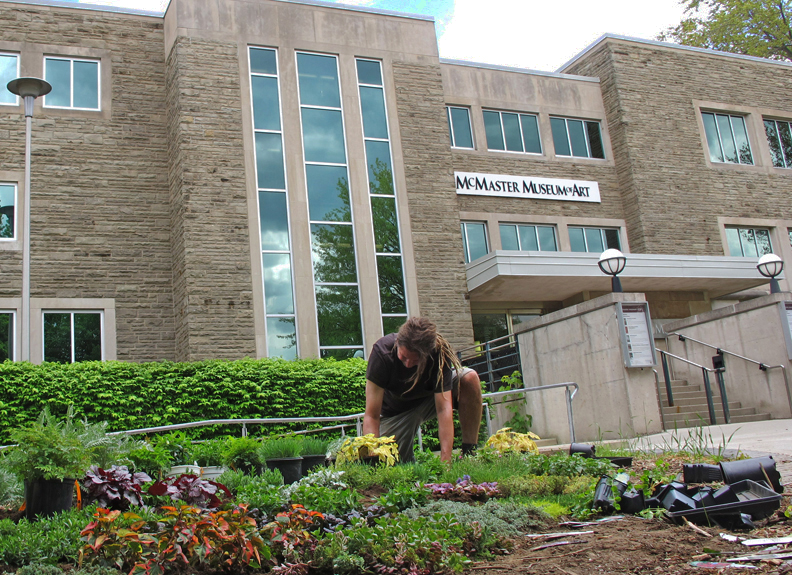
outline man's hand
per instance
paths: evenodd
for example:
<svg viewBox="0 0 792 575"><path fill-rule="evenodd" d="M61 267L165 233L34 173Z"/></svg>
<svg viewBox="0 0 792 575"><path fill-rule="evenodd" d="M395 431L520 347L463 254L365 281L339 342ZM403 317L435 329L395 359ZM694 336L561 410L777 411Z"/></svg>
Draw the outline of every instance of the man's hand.
<svg viewBox="0 0 792 575"><path fill-rule="evenodd" d="M375 438L380 436L380 418L384 394L384 389L378 386L367 379L366 386L366 404L363 422L363 434L374 434Z"/></svg>

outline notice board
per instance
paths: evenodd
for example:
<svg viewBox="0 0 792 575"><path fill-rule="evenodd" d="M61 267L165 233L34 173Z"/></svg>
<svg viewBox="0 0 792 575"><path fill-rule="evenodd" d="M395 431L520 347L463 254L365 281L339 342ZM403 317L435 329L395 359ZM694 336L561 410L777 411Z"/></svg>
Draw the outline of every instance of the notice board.
<svg viewBox="0 0 792 575"><path fill-rule="evenodd" d="M617 313L625 367L653 367L657 365L651 321L647 302L639 302L631 303L617 302Z"/></svg>

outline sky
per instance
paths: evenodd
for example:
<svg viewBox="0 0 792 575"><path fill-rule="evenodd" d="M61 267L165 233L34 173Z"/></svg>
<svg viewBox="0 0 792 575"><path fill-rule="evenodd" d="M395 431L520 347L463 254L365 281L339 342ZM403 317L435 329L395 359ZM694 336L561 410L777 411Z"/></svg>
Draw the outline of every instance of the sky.
<svg viewBox="0 0 792 575"><path fill-rule="evenodd" d="M605 33L652 39L668 27L678 24L684 13L679 0L345 0L338 2L329 0L334 3L434 16L436 25L440 57L553 72ZM168 0L66 0L90 4L111 5L162 12Z"/></svg>

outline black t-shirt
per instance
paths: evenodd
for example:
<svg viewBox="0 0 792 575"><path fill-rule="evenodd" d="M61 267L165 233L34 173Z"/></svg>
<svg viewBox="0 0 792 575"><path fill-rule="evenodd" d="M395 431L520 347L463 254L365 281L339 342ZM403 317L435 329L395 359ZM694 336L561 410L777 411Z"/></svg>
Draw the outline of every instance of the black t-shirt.
<svg viewBox="0 0 792 575"><path fill-rule="evenodd" d="M407 392L413 384L409 381L418 367L406 368L397 355L396 344L396 336L394 332L379 339L374 345L369 357L366 378L385 390L381 416L388 417L406 412L421 404L426 399L441 391L437 386L438 357L436 352L431 355L423 375L413 388ZM452 391L452 372L450 366L445 366L442 381L442 391Z"/></svg>

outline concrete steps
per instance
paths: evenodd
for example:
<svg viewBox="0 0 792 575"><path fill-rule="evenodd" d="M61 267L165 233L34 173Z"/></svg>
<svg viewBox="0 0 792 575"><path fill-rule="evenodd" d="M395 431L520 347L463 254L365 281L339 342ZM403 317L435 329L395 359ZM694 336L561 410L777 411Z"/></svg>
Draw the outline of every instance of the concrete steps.
<svg viewBox="0 0 792 575"><path fill-rule="evenodd" d="M665 386L661 383L660 392L661 396L660 403L666 428L692 427L702 425L710 425L709 412L703 383L699 384L692 384L683 380L672 380L671 385L674 402L674 407L669 406L666 394ZM730 423L737 423L768 420L772 417L766 413L757 413L755 408L749 407L743 407L741 403L729 401ZM717 382L712 381L711 386L717 424L725 423L721 399L717 389Z"/></svg>

